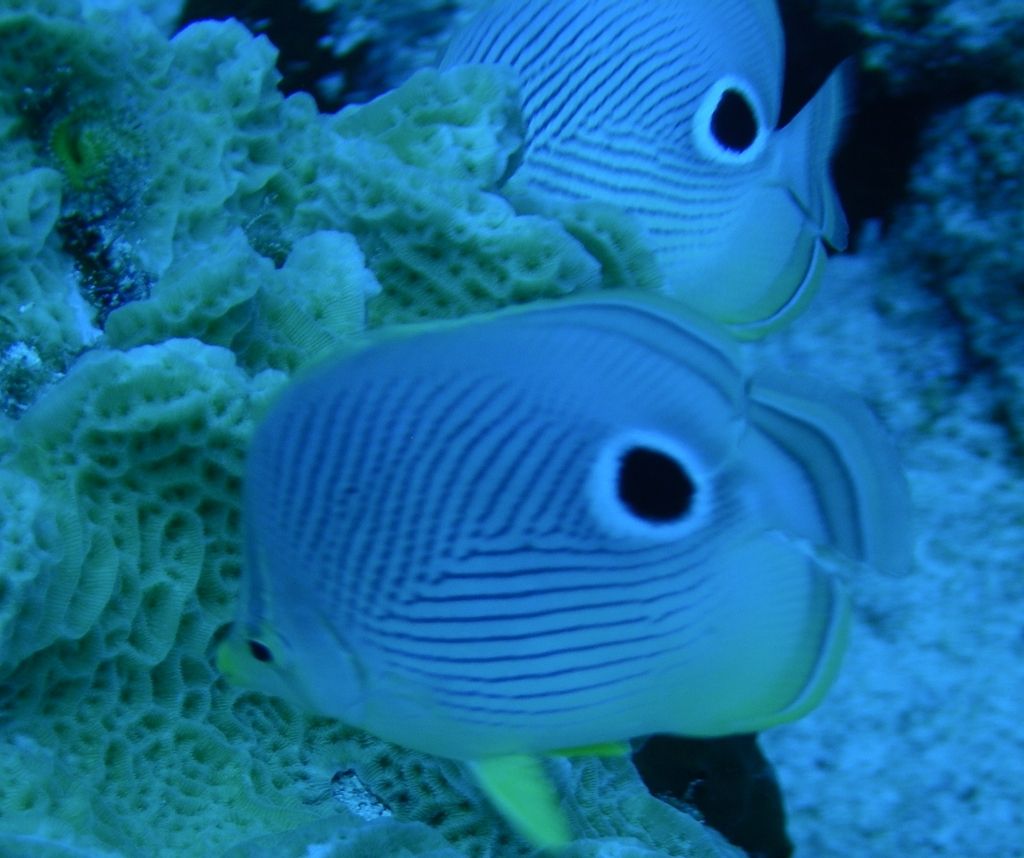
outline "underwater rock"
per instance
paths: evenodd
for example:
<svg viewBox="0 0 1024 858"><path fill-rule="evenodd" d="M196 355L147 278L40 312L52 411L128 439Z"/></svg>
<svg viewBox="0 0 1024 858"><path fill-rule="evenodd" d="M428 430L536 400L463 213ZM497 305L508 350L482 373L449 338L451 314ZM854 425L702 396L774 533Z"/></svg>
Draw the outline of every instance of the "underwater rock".
<svg viewBox="0 0 1024 858"><path fill-rule="evenodd" d="M887 81L889 91L894 94L949 90L974 93L1018 85L1024 77L1024 57L1019 47L1024 41L1024 7L1016 0L935 0L929 3L910 0L827 0L813 4L791 0L787 5L806 9L814 14L821 25L831 29L853 31L862 47L862 68L880 73Z"/></svg>
<svg viewBox="0 0 1024 858"><path fill-rule="evenodd" d="M898 209L888 245L892 262L900 272L944 296L964 328L966 345L961 370L964 377L992 372L1003 419L1008 422L1021 449L1024 445L1024 213L1024 95L989 94L936 117L925 132L924 153L912 174L908 200Z"/></svg>

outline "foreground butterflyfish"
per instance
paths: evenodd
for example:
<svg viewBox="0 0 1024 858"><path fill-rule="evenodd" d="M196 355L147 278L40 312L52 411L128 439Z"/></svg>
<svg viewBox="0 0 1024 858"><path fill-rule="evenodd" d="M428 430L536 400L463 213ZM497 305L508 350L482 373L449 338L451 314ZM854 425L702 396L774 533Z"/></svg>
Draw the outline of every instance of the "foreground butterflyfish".
<svg viewBox="0 0 1024 858"><path fill-rule="evenodd" d="M790 320L806 306L822 273L827 245L842 250L847 242L847 225L829 176L829 163L841 131L849 66L840 67L786 127L779 128L784 62L783 32L774 0L497 0L478 14L451 42L441 62L442 68L468 64L500 65L512 70L519 86L526 139L504 190L515 200L599 201L628 211L639 224L662 269L667 291L699 312L731 327L739 336L758 336Z"/></svg>
<svg viewBox="0 0 1024 858"><path fill-rule="evenodd" d="M745 373L733 339L683 315L668 299L610 294L606 297L538 304L460 320L388 329L368 334L287 385L254 433L244 488L245 566L239 616L217 656L220 669L234 682L284 698L407 747L470 762L486 792L518 829L540 846L562 844L570 834L538 758L587 745L595 752L652 732L706 737L755 731L802 716L820 701L837 672L850 616L836 561L898 573L907 566L906 491L892 448L867 408L854 398L802 378Z"/></svg>

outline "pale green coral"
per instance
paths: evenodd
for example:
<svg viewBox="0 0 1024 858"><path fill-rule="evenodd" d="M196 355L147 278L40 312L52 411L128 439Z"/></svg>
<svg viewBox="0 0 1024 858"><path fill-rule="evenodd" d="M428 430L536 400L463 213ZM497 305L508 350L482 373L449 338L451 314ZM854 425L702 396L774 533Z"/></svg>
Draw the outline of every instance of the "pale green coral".
<svg viewBox="0 0 1024 858"><path fill-rule="evenodd" d="M108 342L120 348L158 342L172 335L197 336L205 342L229 347L250 372L272 367L291 371L365 326L365 300L381 291L378 282L365 267L361 250L349 234L319 231L298 240L280 269L252 249L241 230L234 230L211 247L179 255L146 300L131 303L111 314L106 330Z"/></svg>
<svg viewBox="0 0 1024 858"><path fill-rule="evenodd" d="M13 646L5 648L4 734L8 743L0 802L0 831L42 835L56 826L76 833L69 842L85 846L94 840L132 855L150 832L159 832L172 850L202 802L194 792L200 787L209 800L246 801L246 780L229 742L205 721L216 676L204 655L204 646L229 608L237 565L237 491L253 404L272 388L273 377L249 378L236 367L232 353L188 339L125 352L93 351L17 424L14 450L4 463L6 478L37 484L39 500L21 515L33 515L32 532L49 550L27 552L22 577L33 577L32 609L14 618Z"/></svg>
<svg viewBox="0 0 1024 858"><path fill-rule="evenodd" d="M366 105L341 111L331 122L331 127L345 139L362 138L386 144L403 164L427 169L434 174L457 180L469 180L482 189L494 187L504 175L517 152L522 148L524 131L510 72L482 68L445 76L432 69L420 70L400 88L385 94Z"/></svg>
<svg viewBox="0 0 1024 858"><path fill-rule="evenodd" d="M82 12L69 0L0 7L0 147L0 273L0 344L21 406L39 398L17 421L0 417L0 847L3 854L159 856L292 854L357 855L516 856L531 851L498 819L462 766L393 747L335 722L307 717L276 700L230 688L214 671L211 653L231 619L241 563L239 490L248 435L259 411L291 372L364 325L467 312L628 281L650 285L643 248L614 212L519 212L499 192L522 138L512 83L492 68L423 73L379 102L330 117L318 115L309 97L279 95L272 46L233 23L193 25L168 43L159 29L127 10ZM573 807L583 855L733 855L696 821L650 798L625 760L552 762ZM334 798L340 773L349 770L367 805L393 813L374 822L355 818ZM41 377L27 382L13 370L31 364Z"/></svg>
<svg viewBox="0 0 1024 858"><path fill-rule="evenodd" d="M354 858L449 858L461 858L461 853L453 847L436 831L421 823L402 823L391 821L383 821L360 824L359 820L350 816L342 820L334 819L321 820L295 830L253 839L237 846L225 854L224 858Z"/></svg>
<svg viewBox="0 0 1024 858"><path fill-rule="evenodd" d="M600 285L600 266L557 220L520 215L494 191L522 138L512 81L498 70L465 69L443 76L427 70L376 103L324 118L304 93L285 99L275 90L274 48L234 23L195 23L167 43L156 28L139 22L130 39L103 26L102 16L84 27L70 15L0 14L0 47L14 61L9 90L0 91L0 113L10 117L23 176L36 176L33 191L19 188L18 219L9 229L32 234L31 245L65 251L74 260L79 294L59 303L80 307L42 327L39 338L71 352L90 341L85 332L129 301L144 300L158 281L187 254L217 253L216 245L241 228L253 251L280 266L298 239L318 231L352 232L386 290L370 309L372 323L466 312ZM18 306L47 307L53 291L32 281L18 290ZM4 315L17 308L0 305Z"/></svg>
<svg viewBox="0 0 1024 858"><path fill-rule="evenodd" d="M39 167L24 173L6 177L0 184L0 241L10 257L31 258L40 252L56 223L60 207L60 174L54 169Z"/></svg>
<svg viewBox="0 0 1024 858"><path fill-rule="evenodd" d="M345 140L345 145L318 146L317 172L300 185L294 216L303 231L339 224L357 238L384 290L368 307L371 325L420 319L456 316L542 297L553 297L602 285L599 263L555 220L518 215L508 201L492 192L521 140L514 93L508 76L498 69L460 69L446 76L429 69L414 76L404 87L364 107L348 109L327 120L327 130Z"/></svg>

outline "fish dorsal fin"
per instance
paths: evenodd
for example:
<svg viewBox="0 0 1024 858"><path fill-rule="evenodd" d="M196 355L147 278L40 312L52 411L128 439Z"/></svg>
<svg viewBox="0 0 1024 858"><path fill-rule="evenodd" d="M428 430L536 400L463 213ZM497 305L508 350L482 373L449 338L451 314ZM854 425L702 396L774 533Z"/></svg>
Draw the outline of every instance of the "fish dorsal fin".
<svg viewBox="0 0 1024 858"><path fill-rule="evenodd" d="M557 793L540 759L530 755L503 755L468 762L469 767L490 801L516 830L536 847L550 850L557 849L571 842L572 834Z"/></svg>

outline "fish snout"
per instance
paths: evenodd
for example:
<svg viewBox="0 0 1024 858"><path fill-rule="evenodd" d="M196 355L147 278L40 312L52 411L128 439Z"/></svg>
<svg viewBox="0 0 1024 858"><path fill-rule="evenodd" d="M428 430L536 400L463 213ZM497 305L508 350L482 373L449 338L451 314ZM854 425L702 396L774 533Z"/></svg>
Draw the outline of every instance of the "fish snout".
<svg viewBox="0 0 1024 858"><path fill-rule="evenodd" d="M726 325L740 339L758 338L786 324L805 309L815 292L822 273L826 255L820 227L809 219L807 212L790 189L780 184L766 184L749 189L738 207L738 214L729 231L731 239L723 243L704 268L686 272L686 282L698 278L702 281L701 288L687 288L679 297L699 313Z"/></svg>

